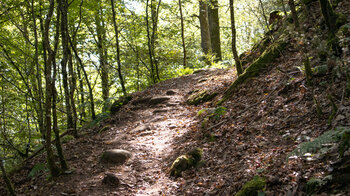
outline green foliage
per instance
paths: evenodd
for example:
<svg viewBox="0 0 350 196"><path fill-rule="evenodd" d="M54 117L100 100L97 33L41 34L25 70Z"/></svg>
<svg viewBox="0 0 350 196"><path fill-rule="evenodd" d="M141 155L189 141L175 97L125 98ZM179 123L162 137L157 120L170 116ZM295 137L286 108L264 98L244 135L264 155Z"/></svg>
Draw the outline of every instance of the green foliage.
<svg viewBox="0 0 350 196"><path fill-rule="evenodd" d="M48 170L45 163L38 163L40 164L36 164L32 169L28 175L28 177L32 177L31 178L37 175L42 172L47 172Z"/></svg>
<svg viewBox="0 0 350 196"><path fill-rule="evenodd" d="M255 196L264 191L264 189L266 185L266 180L263 178L259 176L255 176L251 181L249 181L245 184L244 184L242 188L235 196Z"/></svg>
<svg viewBox="0 0 350 196"><path fill-rule="evenodd" d="M318 153L321 155L326 154L333 145L340 142L342 137L344 133L348 133L350 129L346 127L339 127L332 130L328 131L316 138L312 141L308 142L304 142L298 145L299 146L288 155L289 159L292 156L303 156L309 153L313 154Z"/></svg>
<svg viewBox="0 0 350 196"><path fill-rule="evenodd" d="M110 118L110 113L108 112L104 112L102 113L101 113L97 115L96 114L96 119L91 121L86 127L87 128L91 128L97 125L102 121L108 118Z"/></svg>
<svg viewBox="0 0 350 196"><path fill-rule="evenodd" d="M340 141L339 150L339 156L342 158L344 156L344 152L346 151L348 151L346 150L350 148L350 129L345 131L344 132L341 137Z"/></svg>
<svg viewBox="0 0 350 196"><path fill-rule="evenodd" d="M75 139L74 136L70 135L66 135L61 139L61 143L64 143L62 144L67 143L70 141L74 140Z"/></svg>

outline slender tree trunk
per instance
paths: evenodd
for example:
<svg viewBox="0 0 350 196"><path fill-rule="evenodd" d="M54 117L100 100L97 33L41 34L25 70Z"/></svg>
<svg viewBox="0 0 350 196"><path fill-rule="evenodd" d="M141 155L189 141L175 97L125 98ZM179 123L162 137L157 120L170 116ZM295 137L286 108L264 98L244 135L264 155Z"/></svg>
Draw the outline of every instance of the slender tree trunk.
<svg viewBox="0 0 350 196"><path fill-rule="evenodd" d="M72 130L74 130L74 126L73 119L71 103L70 96L70 89L68 83L68 79L67 66L69 58L69 47L68 40L69 36L68 31L68 4L67 0L58 0L60 1L59 8L60 6L61 16L61 39L63 51L63 58L61 62L61 69L63 80L64 95L65 99L65 104L67 116L67 129Z"/></svg>
<svg viewBox="0 0 350 196"><path fill-rule="evenodd" d="M51 48L49 54L51 54L51 61L53 69L52 91L52 107L53 125L53 129L55 136L55 143L57 151L58 156L60 161L61 168L64 172L65 171L69 168L65 160L63 153L58 126L57 107L56 108L57 97L56 84L55 84L57 73L56 60L56 56L58 48L60 29L60 12L59 7L57 7L57 11L56 30L55 41L54 45L54 49L55 50L51 51ZM50 46L46 47L50 48Z"/></svg>
<svg viewBox="0 0 350 196"><path fill-rule="evenodd" d="M295 29L299 29L300 28L299 21L295 6L294 0L289 0L288 2L289 6L291 9L292 14L293 18L294 26L295 24Z"/></svg>
<svg viewBox="0 0 350 196"><path fill-rule="evenodd" d="M158 2L157 6L153 5L153 0L151 0L151 9L152 27L153 25L152 29L151 44L152 50L151 50L152 52L155 68L156 73L157 81L160 81L159 68L158 60L156 60L155 49L155 45L157 37L158 19L160 6L161 4L161 0Z"/></svg>
<svg viewBox="0 0 350 196"><path fill-rule="evenodd" d="M201 46L203 51L205 55L207 55L212 52L211 51L212 48L211 43L209 28L208 13L208 6L205 0L200 0L199 3L199 12L200 10L199 17L200 22L201 38Z"/></svg>
<svg viewBox="0 0 350 196"><path fill-rule="evenodd" d="M231 21L232 39L232 50L235 61L236 68L237 72L237 75L241 75L243 72L242 66L237 52L236 43L236 30L235 25L234 8L234 0L230 0L230 11Z"/></svg>
<svg viewBox="0 0 350 196"><path fill-rule="evenodd" d="M69 96L70 94L70 100L72 115L72 128L73 136L76 138L78 138L78 134L76 126L77 118L78 118L77 115L75 103L74 95L76 88L76 73L74 72L73 61L71 51L69 48L68 52L69 50L68 60L69 58L68 65L70 78L69 81L69 87L70 91Z"/></svg>
<svg viewBox="0 0 350 196"><path fill-rule="evenodd" d="M125 96L127 94L125 86L125 83L123 77L121 68L120 51L119 38L119 34L118 27L116 21L116 14L114 6L114 0L111 0L112 10L113 18L113 22L115 33L116 41L117 55L117 59L118 69L117 67L118 75L122 88L122 91Z"/></svg>
<svg viewBox="0 0 350 196"><path fill-rule="evenodd" d="M263 17L264 17L265 24L268 32L269 30L270 32L268 20L265 12L264 6L262 0L259 0L262 12Z"/></svg>
<svg viewBox="0 0 350 196"><path fill-rule="evenodd" d="M81 104L80 113L80 118L83 119L86 117L85 106L85 102L84 89L84 85L83 80L81 74L81 69L79 65L77 68L77 69L79 84L79 93L77 94L80 94L80 106ZM80 121L80 125L82 125L83 121L81 119Z"/></svg>
<svg viewBox="0 0 350 196"><path fill-rule="evenodd" d="M81 70L82 69L89 91L89 93L90 105L92 118L93 120L96 119L95 109L94 105L94 101L93 90L90 82L86 71L84 67L83 63L77 52L77 51L72 42L70 38L69 40L75 55L80 65Z"/></svg>
<svg viewBox="0 0 350 196"><path fill-rule="evenodd" d="M33 26L35 45L35 59L34 57L36 68L36 81L34 85L34 91L37 92L38 96L37 98L38 100L37 104L38 106L38 121L39 129L43 137L44 139L45 137L45 129L43 119L44 119L42 102L43 100L43 95L42 82L41 73L42 75L41 67L39 64L39 51L38 47L39 45L37 29L36 20L36 14L34 10L34 0L32 0L31 3L32 14L33 22Z"/></svg>
<svg viewBox="0 0 350 196"><path fill-rule="evenodd" d="M330 34L335 35L336 31L336 22L337 16L334 11L329 1L330 0L319 0L320 5L322 13L323 16L326 24L330 33Z"/></svg>
<svg viewBox="0 0 350 196"><path fill-rule="evenodd" d="M59 169L55 163L52 147L51 149L51 130L52 132L51 125L52 125L51 118L51 112L53 92L52 93L53 86L53 82L51 78L52 71L53 57L54 59L51 49L50 51L49 35L49 31L51 19L53 15L54 5L54 0L50 0L50 4L49 11L47 15L45 20L44 33L44 40L45 46L44 50L49 51L49 58L44 60L46 60L45 67L45 79L46 85L45 118L45 128L46 130L45 147L47 155L48 168L49 168L51 176L53 177L57 177L60 173Z"/></svg>
<svg viewBox="0 0 350 196"><path fill-rule="evenodd" d="M284 0L279 0L281 1L281 5L283 9L284 15L287 16L287 13L286 8L284 2Z"/></svg>
<svg viewBox="0 0 350 196"><path fill-rule="evenodd" d="M180 13L181 27L182 44L183 48L183 56L184 54L183 62L183 66L184 68L187 67L186 60L187 57L186 52L186 45L185 41L184 28L184 21L183 17L182 4L181 0L179 0L179 9Z"/></svg>
<svg viewBox="0 0 350 196"><path fill-rule="evenodd" d="M4 182L6 183L7 188L9 192L9 195L14 196L16 195L14 189L13 185L7 175L4 165L4 160L0 159L0 166Z"/></svg>
<svg viewBox="0 0 350 196"><path fill-rule="evenodd" d="M219 20L219 9L218 0L210 0L211 5L208 8L209 27L210 33L211 45L213 54L216 56L215 61L219 61L222 60L221 49L220 29Z"/></svg>
<svg viewBox="0 0 350 196"><path fill-rule="evenodd" d="M150 73L151 79L154 84L158 82L157 81L155 75L155 68L154 64L152 51L151 36L150 32L149 17L149 0L147 0L146 3L146 24L147 34L148 46L148 50L150 61ZM152 2L151 5L152 7Z"/></svg>
<svg viewBox="0 0 350 196"><path fill-rule="evenodd" d="M108 71L109 73L108 66L107 58L106 41L106 30L104 22L102 16L103 18L102 8L99 1L97 9L97 12L95 16L96 27L97 39L97 43L99 58L101 72L102 88L102 97L105 102L108 99L109 95L109 78ZM103 108L106 109L106 107Z"/></svg>

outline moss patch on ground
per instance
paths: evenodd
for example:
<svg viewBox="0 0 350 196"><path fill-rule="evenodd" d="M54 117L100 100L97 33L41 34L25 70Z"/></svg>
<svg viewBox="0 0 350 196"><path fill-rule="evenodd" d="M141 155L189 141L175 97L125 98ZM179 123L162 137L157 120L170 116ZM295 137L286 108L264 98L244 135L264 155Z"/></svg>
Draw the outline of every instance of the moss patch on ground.
<svg viewBox="0 0 350 196"><path fill-rule="evenodd" d="M242 188L235 196L254 196L258 195L258 192L262 192L266 185L266 181L264 178L257 176L256 176L252 179L254 180L249 181L245 184L244 184Z"/></svg>

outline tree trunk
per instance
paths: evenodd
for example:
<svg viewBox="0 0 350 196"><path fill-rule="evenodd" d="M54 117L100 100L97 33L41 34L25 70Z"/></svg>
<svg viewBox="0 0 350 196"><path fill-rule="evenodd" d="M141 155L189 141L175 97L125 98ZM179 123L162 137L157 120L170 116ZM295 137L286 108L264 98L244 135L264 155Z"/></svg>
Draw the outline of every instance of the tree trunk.
<svg viewBox="0 0 350 196"><path fill-rule="evenodd" d="M219 9L218 0L210 0L211 5L208 8L209 27L210 33L210 37L211 41L212 51L216 58L214 59L217 61L222 60L221 50L220 35L219 15Z"/></svg>
<svg viewBox="0 0 350 196"><path fill-rule="evenodd" d="M238 76L242 74L243 72L242 66L237 52L236 43L236 30L235 25L234 8L234 0L230 0L230 11L231 21L232 39L232 50L235 61L235 62L237 73Z"/></svg>
<svg viewBox="0 0 350 196"><path fill-rule="evenodd" d="M36 14L34 10L34 0L32 0L31 7L32 11L33 25L34 36L35 44L35 57L36 75L36 79L33 80L34 93L37 93L37 100L38 98L37 106L38 120L39 129L43 137L44 139L45 137L45 129L43 119L44 119L42 102L43 100L43 95L42 82L41 73L42 75L41 67L39 64L39 57L38 46L39 46L37 30L36 19Z"/></svg>
<svg viewBox="0 0 350 196"><path fill-rule="evenodd" d="M74 129L73 117L72 113L70 96L70 89L68 85L68 79L67 66L69 58L69 52L70 54L68 40L69 39L68 28L68 4L67 0L60 0L60 4L61 18L61 39L63 51L63 58L61 62L61 70L63 79L63 83L65 102L65 106L67 114L67 129Z"/></svg>
<svg viewBox="0 0 350 196"><path fill-rule="evenodd" d="M89 93L90 105L92 118L93 120L96 119L95 109L94 105L94 101L93 90L90 82L86 71L84 67L83 63L77 52L77 51L74 45L73 44L71 39L69 39L71 46L78 61L83 72L89 91Z"/></svg>
<svg viewBox="0 0 350 196"><path fill-rule="evenodd" d="M106 30L103 18L101 17L103 16L102 9L100 3L98 3L97 12L95 16L96 27L97 39L97 45L99 57L100 67L101 71L102 89L102 97L105 102L108 99L109 95L109 78L108 71L109 73L108 66L107 58L106 39ZM106 109L106 107L103 108Z"/></svg>
<svg viewBox="0 0 350 196"><path fill-rule="evenodd" d="M284 15L287 16L287 13L286 8L284 2L284 0L280 0L282 8L283 8Z"/></svg>
<svg viewBox="0 0 350 196"><path fill-rule="evenodd" d="M293 18L294 26L295 24L295 29L299 30L298 29L300 28L299 21L295 6L294 0L289 0L288 2L289 6L291 9L292 14Z"/></svg>
<svg viewBox="0 0 350 196"><path fill-rule="evenodd" d="M146 21L147 37L148 43L147 41L148 48L148 52L150 60L150 75L151 79L154 84L158 82L157 81L155 75L155 70L152 51L151 37L150 33L149 16L149 12L148 14L149 6L149 0L147 0L146 3ZM152 7L152 4L151 5Z"/></svg>
<svg viewBox="0 0 350 196"><path fill-rule="evenodd" d="M211 42L209 29L208 12L208 7L207 3L204 0L200 0L199 3L199 18L200 22L201 38L201 46L204 54L206 55L210 54L212 49Z"/></svg>
<svg viewBox="0 0 350 196"><path fill-rule="evenodd" d="M53 68L52 92L52 105L53 125L53 129L55 136L55 143L57 151L58 156L60 161L61 168L64 172L65 171L69 168L66 162L64 157L61 143L60 138L58 126L57 107L56 108L57 96L56 86L55 84L57 73L56 60L56 56L58 48L60 28L60 11L58 6L57 8L57 12L56 31L54 49L55 50L51 51L51 48L49 54L52 56L51 60ZM51 47L49 45L46 47L50 48Z"/></svg>
<svg viewBox="0 0 350 196"><path fill-rule="evenodd" d="M0 159L0 166L4 182L6 183L7 188L9 192L9 195L14 196L16 195L14 189L13 185L7 175L4 165L4 160Z"/></svg>
<svg viewBox="0 0 350 196"><path fill-rule="evenodd" d="M187 58L186 49L185 39L184 30L184 22L183 17L182 4L181 0L179 0L179 8L180 12L181 28L181 34L182 38L183 52L184 57L183 60L183 66L184 68L187 67L186 62L186 56Z"/></svg>
<svg viewBox="0 0 350 196"><path fill-rule="evenodd" d="M330 33L330 34L335 35L336 31L336 22L337 16L333 10L333 9L329 1L330 0L319 0L320 5L324 19Z"/></svg>
<svg viewBox="0 0 350 196"><path fill-rule="evenodd" d="M264 6L262 0L259 0L262 12L263 17L264 17L265 24L268 32L269 30L270 32L268 20L265 12Z"/></svg>
<svg viewBox="0 0 350 196"><path fill-rule="evenodd" d="M48 14L46 17L44 31L44 40L45 46L44 50L49 51L49 58L44 60L46 60L45 67L45 76L46 88L45 111L45 126L46 134L45 143L45 147L47 155L48 168L49 168L51 176L53 177L57 177L58 176L60 172L58 167L56 166L54 158L53 151L51 147L51 130L52 132L51 125L52 125L51 118L51 110L53 93L52 91L53 87L53 83L51 77L52 66L53 58L52 51L50 50L49 35L49 30L51 19L53 14L54 6L54 0L50 0L50 5Z"/></svg>
<svg viewBox="0 0 350 196"><path fill-rule="evenodd" d="M111 0L112 10L113 18L113 22L115 33L116 40L117 56L117 60L118 68L117 68L119 80L122 87L122 91L125 96L127 94L125 86L125 84L122 73L121 66L120 53L119 38L119 34L118 27L116 21L116 14L114 6L114 0Z"/></svg>
<svg viewBox="0 0 350 196"><path fill-rule="evenodd" d="M160 6L161 4L161 0L159 0L158 4L154 4L153 1L154 0L151 0L151 10L152 28L151 45L153 58L154 62L155 68L156 73L157 81L160 81L159 70L159 66L157 58L156 60L155 49L155 45L157 37L158 19ZM158 6L155 6L156 5Z"/></svg>

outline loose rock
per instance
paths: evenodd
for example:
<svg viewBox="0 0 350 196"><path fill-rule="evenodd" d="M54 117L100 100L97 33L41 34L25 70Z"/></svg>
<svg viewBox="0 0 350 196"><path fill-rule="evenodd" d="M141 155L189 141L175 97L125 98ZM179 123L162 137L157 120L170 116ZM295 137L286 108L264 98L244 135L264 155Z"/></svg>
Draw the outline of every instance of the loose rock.
<svg viewBox="0 0 350 196"><path fill-rule="evenodd" d="M131 153L128 151L120 149L111 149L113 150L108 150L103 153L101 157L101 163L107 163L119 165L123 164L131 157Z"/></svg>
<svg viewBox="0 0 350 196"><path fill-rule="evenodd" d="M102 183L110 186L118 186L120 185L120 181L118 177L113 173L106 173L102 181Z"/></svg>
<svg viewBox="0 0 350 196"><path fill-rule="evenodd" d="M167 97L154 97L149 100L149 105L155 105L163 103L169 100L171 98Z"/></svg>

